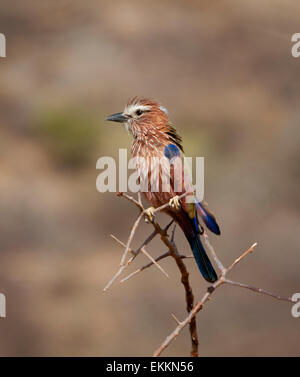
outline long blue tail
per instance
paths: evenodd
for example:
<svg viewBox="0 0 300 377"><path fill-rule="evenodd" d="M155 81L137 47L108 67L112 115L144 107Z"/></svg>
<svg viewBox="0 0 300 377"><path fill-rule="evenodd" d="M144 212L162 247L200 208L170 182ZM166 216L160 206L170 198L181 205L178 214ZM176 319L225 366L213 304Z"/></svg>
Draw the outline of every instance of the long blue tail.
<svg viewBox="0 0 300 377"><path fill-rule="evenodd" d="M206 280L211 283L214 283L218 278L216 273L208 257L200 239L200 238L199 234L193 235L195 236L186 235L186 237L190 245L194 255L196 261L200 271L205 280Z"/></svg>

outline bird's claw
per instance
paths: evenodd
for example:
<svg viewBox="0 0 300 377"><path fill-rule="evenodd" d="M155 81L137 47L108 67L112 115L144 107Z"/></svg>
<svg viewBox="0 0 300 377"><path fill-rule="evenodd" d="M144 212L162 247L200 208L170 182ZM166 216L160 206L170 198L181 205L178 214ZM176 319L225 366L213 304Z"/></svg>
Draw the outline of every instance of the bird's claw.
<svg viewBox="0 0 300 377"><path fill-rule="evenodd" d="M169 204L170 207L175 209L178 210L179 210L181 206L179 200L179 196L177 195L175 196L174 197L170 199Z"/></svg>
<svg viewBox="0 0 300 377"><path fill-rule="evenodd" d="M154 207L150 207L145 210L144 211L145 216L146 215L145 217L145 221L148 222L153 222L154 218L154 213L155 209Z"/></svg>

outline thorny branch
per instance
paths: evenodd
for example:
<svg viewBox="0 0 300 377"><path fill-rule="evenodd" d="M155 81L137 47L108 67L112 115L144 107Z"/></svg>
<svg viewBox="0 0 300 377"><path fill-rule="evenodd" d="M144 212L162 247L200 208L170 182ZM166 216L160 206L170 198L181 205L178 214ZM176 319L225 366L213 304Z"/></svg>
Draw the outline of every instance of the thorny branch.
<svg viewBox="0 0 300 377"><path fill-rule="evenodd" d="M249 254L253 252L258 243L255 243L233 262L229 267L225 268L209 241L207 234L204 232L204 241L220 272L220 277L213 285L209 286L201 300L194 305L194 296L190 284L188 271L183 261L186 258L193 258L193 256L188 256L180 254L174 241L175 225L170 238L167 232L173 222L172 220L165 228L161 228L155 218L151 224L155 229L135 251L130 246L142 217L147 216L139 194L138 200L121 192L118 196L123 197L132 203L139 209L140 213L132 228L126 244L113 235L110 236L125 249L124 250L121 260L119 269L102 291L107 291L114 282L131 263L140 252L150 259L149 263L141 267L122 279L119 283L123 283L144 270L154 265L167 277L169 277L167 273L157 262L171 256L175 261L181 275L181 281L185 290L185 295L186 307L188 314L184 320L180 321L173 313L171 314L177 325L173 332L165 338L165 339L153 354L153 356L159 356L179 334L184 327L189 324L189 328L192 347L191 352L191 356L198 356L198 340L196 324L196 315L204 306L209 301L215 290L224 284L227 284L250 290L254 292L270 296L276 299L289 302L293 302L290 297L282 297L261 288L254 287L243 283L237 282L227 279L227 274L241 261ZM157 236L155 235L159 235L163 243L169 250L154 259L147 251L145 247ZM154 213L166 208L169 204L167 203L162 206L155 209ZM181 199L191 192L187 192L178 197ZM126 260L128 253L131 253L131 257Z"/></svg>

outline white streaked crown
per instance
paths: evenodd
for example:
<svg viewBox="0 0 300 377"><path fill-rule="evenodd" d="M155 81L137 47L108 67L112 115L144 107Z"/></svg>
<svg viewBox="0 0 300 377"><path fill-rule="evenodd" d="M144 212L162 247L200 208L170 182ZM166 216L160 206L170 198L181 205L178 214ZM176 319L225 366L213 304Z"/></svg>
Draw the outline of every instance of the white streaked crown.
<svg viewBox="0 0 300 377"><path fill-rule="evenodd" d="M136 113L137 110L146 111L147 111L151 110L151 106L147 105L133 104L129 104L131 105L126 106L124 110L124 114L129 115L132 117L134 117Z"/></svg>

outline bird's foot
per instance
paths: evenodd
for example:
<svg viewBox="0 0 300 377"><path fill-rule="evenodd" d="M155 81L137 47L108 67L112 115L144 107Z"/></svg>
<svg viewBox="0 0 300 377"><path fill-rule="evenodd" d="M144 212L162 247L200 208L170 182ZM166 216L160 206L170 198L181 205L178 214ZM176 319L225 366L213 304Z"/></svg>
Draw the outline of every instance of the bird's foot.
<svg viewBox="0 0 300 377"><path fill-rule="evenodd" d="M145 219L145 221L148 222L148 221L153 222L154 218L154 213L155 209L154 207L150 207L145 210L144 211L145 216L146 214Z"/></svg>
<svg viewBox="0 0 300 377"><path fill-rule="evenodd" d="M179 210L181 206L179 200L179 196L177 195L175 196L171 199L170 198L169 205L170 207L175 209L178 210Z"/></svg>

